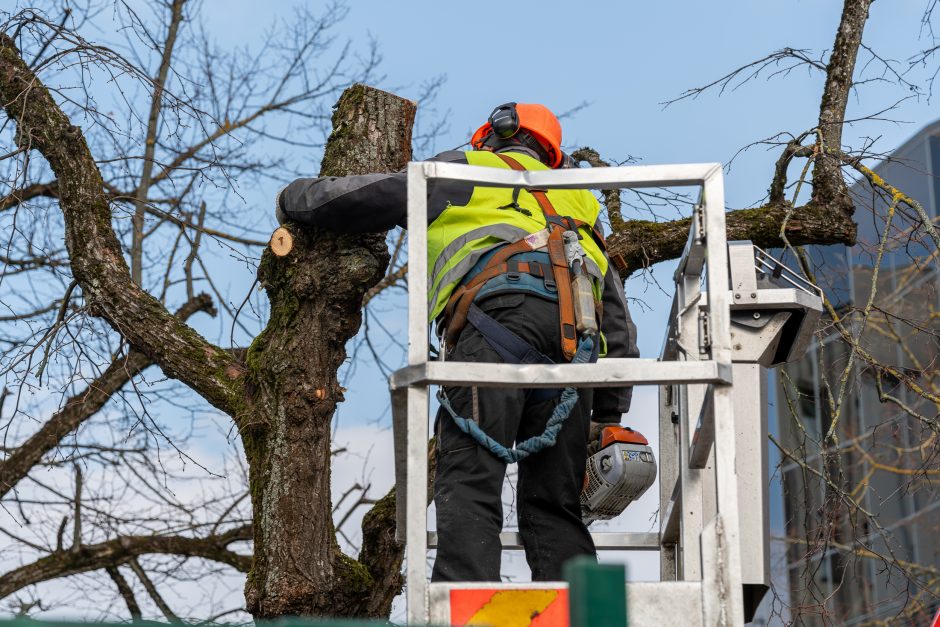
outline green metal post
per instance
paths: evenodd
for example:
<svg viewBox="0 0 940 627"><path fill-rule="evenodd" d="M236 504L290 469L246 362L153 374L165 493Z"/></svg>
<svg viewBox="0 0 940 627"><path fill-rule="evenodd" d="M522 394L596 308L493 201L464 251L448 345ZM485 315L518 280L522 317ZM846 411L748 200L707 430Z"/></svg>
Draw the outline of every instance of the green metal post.
<svg viewBox="0 0 940 627"><path fill-rule="evenodd" d="M624 564L598 564L594 558L589 556L580 556L567 561L563 568L564 577L569 585L570 627L627 627L626 577L626 570Z"/></svg>

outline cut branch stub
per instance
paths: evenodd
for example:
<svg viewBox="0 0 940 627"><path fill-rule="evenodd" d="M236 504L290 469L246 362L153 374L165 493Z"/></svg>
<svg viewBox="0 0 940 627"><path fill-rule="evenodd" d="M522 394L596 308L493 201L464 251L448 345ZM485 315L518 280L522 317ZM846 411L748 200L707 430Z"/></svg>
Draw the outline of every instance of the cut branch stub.
<svg viewBox="0 0 940 627"><path fill-rule="evenodd" d="M279 257L283 257L289 254L293 248L294 240L290 232L287 228L282 226L275 230L270 239L269 245L272 252Z"/></svg>

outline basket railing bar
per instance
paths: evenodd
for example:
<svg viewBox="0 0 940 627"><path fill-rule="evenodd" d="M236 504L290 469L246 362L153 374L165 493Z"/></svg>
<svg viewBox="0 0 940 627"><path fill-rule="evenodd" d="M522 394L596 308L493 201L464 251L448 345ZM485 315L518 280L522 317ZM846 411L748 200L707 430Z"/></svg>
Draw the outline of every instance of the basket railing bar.
<svg viewBox="0 0 940 627"><path fill-rule="evenodd" d="M406 464L408 480L406 486L406 598L408 622L412 624L426 622L429 613L427 589L427 565L426 561L427 543L427 440L429 403L428 388L415 386L407 390ZM427 184L426 171L423 163L409 163L407 180L408 198L408 232L409 336L408 365L418 365L427 361L428 307L426 294L427 276Z"/></svg>
<svg viewBox="0 0 940 627"><path fill-rule="evenodd" d="M648 359L611 358L597 364L503 364L460 362L431 362L405 367L395 372L390 379L390 389L395 390L410 386L423 385L480 386L500 388L552 388L572 386L596 388L603 387L622 387L626 385L654 385L668 383L728 383L731 379L731 370L728 365L709 360L704 360L692 363L670 362Z"/></svg>
<svg viewBox="0 0 940 627"><path fill-rule="evenodd" d="M703 577L703 608L706 612L705 623L743 625L743 595L741 586L737 479L735 469L735 433L732 390L730 385L715 385L712 394L714 420L715 498L716 517L708 526L709 533L714 528L716 545L706 546L711 538L702 535L703 561L715 559L717 564L703 564L703 573L707 570L717 574L717 580L711 577ZM704 184L704 214L706 238L710 358L721 363L730 364L732 358L729 292L729 254L726 238L723 180L720 169L707 178Z"/></svg>
<svg viewBox="0 0 940 627"><path fill-rule="evenodd" d="M630 551L634 550L647 551L658 551L661 545L659 532L592 532L591 535L596 548L600 550L619 550ZM523 546L520 533L516 531L504 531L499 534L503 550L523 550ZM436 548L438 539L436 532L430 530L427 534L428 540L428 548Z"/></svg>
<svg viewBox="0 0 940 627"><path fill-rule="evenodd" d="M428 362L428 338L427 193L428 179L468 181L487 186L539 189L593 189L701 186L701 200L694 213L689 241L681 262L684 273L677 285L678 306L683 308L700 299L702 270L706 269L708 285L725 287L728 281L721 168L720 164L695 164L582 169L559 171L519 171L422 161L408 165L408 231L409 336L408 367L394 376L392 389L407 389L405 446L407 486L398 494L405 496L407 614L409 623L422 623L429 617L427 569L428 532L427 527L427 451L429 386L440 383L473 385L493 379L493 374L475 372L472 364L465 364L468 375L456 375L451 363ZM729 308L726 289L711 289L703 308L708 313L711 332L710 358L677 364L693 376L658 361L661 372L633 379L637 383L694 383L696 387L713 389L715 411L730 410L728 390L731 379ZM738 563L736 501L725 503L723 499L734 497L733 424L730 414L723 420L715 419L716 441L731 428L731 445L715 444L720 516L726 519L723 531L729 541L721 576L728 581L734 581L734 569ZM495 364L505 386L555 387L562 380L562 371L571 373L577 385L624 385L624 364L610 363L609 371L620 378L616 381L590 381L579 365L521 367ZM635 534L611 535L609 542L629 541L643 549L655 550L662 540L660 534ZM731 588L724 610L737 617L740 612L740 585ZM587 366L594 369L593 377L604 376L604 363ZM679 446L683 466L687 467L689 449ZM677 481L678 496L670 501L675 505L685 498ZM680 518L671 516L665 527L672 531L672 521ZM686 544L684 550L693 550L694 545ZM724 269L723 282L717 268ZM677 391L689 387L677 384Z"/></svg>
<svg viewBox="0 0 940 627"><path fill-rule="evenodd" d="M438 162L417 162L409 164L409 173L412 166L420 167L426 178L442 180L473 182L492 187L518 187L534 189L586 189L676 187L701 186L719 165L715 164L694 164L631 166L558 170L514 170Z"/></svg>

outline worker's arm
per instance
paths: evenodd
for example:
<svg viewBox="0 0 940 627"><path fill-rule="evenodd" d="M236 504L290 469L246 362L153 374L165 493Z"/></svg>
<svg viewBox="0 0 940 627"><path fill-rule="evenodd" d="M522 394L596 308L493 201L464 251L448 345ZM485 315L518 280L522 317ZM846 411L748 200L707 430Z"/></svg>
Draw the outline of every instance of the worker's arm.
<svg viewBox="0 0 940 627"><path fill-rule="evenodd" d="M639 350L636 343L637 331L631 317L624 293L623 283L613 264L609 264L605 278L602 298L603 306L603 317L601 323L601 330L607 341L607 358L639 358ZM632 386L621 388L596 388L593 395L592 421L600 423L620 423L621 414L629 411L632 395Z"/></svg>
<svg viewBox="0 0 940 627"><path fill-rule="evenodd" d="M276 202L278 220L282 223L288 221L342 233L381 232L397 226L405 227L407 218L407 177L405 171L388 174L372 174L336 177L303 178L290 183L278 194ZM433 221L448 204L462 205L468 203L473 187L470 183L431 180L429 184L428 221ZM467 163L465 153L458 151L448 151L431 158L435 161Z"/></svg>

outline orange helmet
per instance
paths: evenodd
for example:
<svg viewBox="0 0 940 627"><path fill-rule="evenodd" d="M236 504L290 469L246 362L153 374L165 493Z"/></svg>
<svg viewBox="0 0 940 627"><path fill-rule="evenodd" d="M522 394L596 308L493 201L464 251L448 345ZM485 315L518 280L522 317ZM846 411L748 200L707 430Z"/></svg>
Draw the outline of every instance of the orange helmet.
<svg viewBox="0 0 940 627"><path fill-rule="evenodd" d="M476 149L483 149L492 139L509 139L524 131L535 140L547 155L549 167L556 168L561 165L564 157L561 148L562 130L559 121L547 107L539 104L507 103L496 108L489 117L488 121L473 134L470 144ZM524 145L525 137L519 137Z"/></svg>

